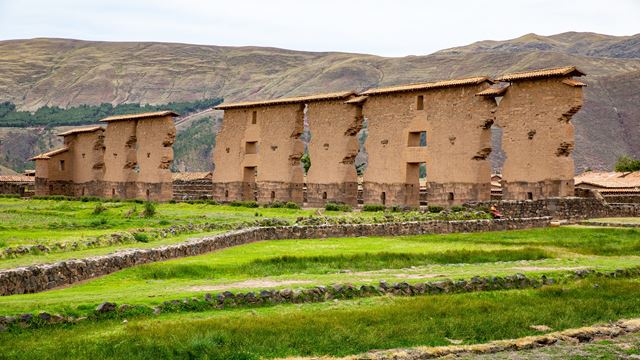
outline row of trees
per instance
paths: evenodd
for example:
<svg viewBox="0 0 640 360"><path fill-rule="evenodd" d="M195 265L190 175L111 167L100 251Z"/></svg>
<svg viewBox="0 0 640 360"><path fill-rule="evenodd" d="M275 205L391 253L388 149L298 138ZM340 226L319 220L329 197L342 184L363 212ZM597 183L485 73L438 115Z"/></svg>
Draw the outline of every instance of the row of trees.
<svg viewBox="0 0 640 360"><path fill-rule="evenodd" d="M82 105L65 109L55 106L45 106L32 113L27 111L17 111L15 104L8 102L4 102L0 103L0 127L22 127L45 126L49 127L58 126L87 124L94 123L103 118L114 115L129 114L163 110L171 110L183 115L200 111L216 106L222 102L223 98L211 98L187 102L171 102L166 104L156 105L141 105L138 103L121 104L114 106L108 103L104 103L99 105Z"/></svg>
<svg viewBox="0 0 640 360"><path fill-rule="evenodd" d="M635 159L629 156L626 155L619 157L615 165L615 171L620 172L627 172L640 171L640 159Z"/></svg>

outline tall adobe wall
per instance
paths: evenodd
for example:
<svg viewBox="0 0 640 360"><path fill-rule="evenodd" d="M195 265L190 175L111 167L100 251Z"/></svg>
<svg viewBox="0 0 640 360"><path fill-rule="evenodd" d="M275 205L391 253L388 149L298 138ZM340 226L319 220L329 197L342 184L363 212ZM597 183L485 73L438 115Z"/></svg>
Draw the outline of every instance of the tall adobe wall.
<svg viewBox="0 0 640 360"><path fill-rule="evenodd" d="M503 129L502 146L506 156L502 171L503 181L503 200L521 200L573 196L574 163L572 153L574 146L574 128L570 118L582 107L582 87L563 83L570 77L554 77L543 79L534 79L512 82L496 110L496 125Z"/></svg>
<svg viewBox="0 0 640 360"><path fill-rule="evenodd" d="M216 145L213 152L213 157L214 169L212 177L213 185L213 191L212 196L214 200L223 202L227 201L242 200L254 200L255 181L244 183L244 166L251 165L250 162L258 163L256 159L251 160L250 157L244 163L245 153L245 149L244 145L246 142L245 133L250 126L252 128L253 136L257 138L258 128L257 124L252 124L252 118L253 110L245 108L239 109L231 109L225 110L222 126L216 137Z"/></svg>
<svg viewBox="0 0 640 360"><path fill-rule="evenodd" d="M69 149L69 170L71 180L73 184L65 195L72 196L102 196L102 189L100 185L104 174L104 130L101 129L93 132L86 132L71 134L64 137L64 143Z"/></svg>
<svg viewBox="0 0 640 360"><path fill-rule="evenodd" d="M490 127L493 122L495 101L474 95L487 88L488 83L474 86L452 87L426 93L424 106L426 115L426 128L427 135L426 158L427 180L427 200L429 204L454 205L478 199L489 200L491 193L490 179L491 175L491 166L489 158L491 151L491 132Z"/></svg>
<svg viewBox="0 0 640 360"><path fill-rule="evenodd" d="M308 146L308 150L311 161L311 166L307 174L307 205L313 207L323 207L327 202L345 203L353 206L357 205L358 181L355 166L355 159L359 149L357 136L362 127L363 118L361 104L347 104L343 100L333 101L311 102L307 108L307 119L311 136Z"/></svg>
<svg viewBox="0 0 640 360"><path fill-rule="evenodd" d="M269 106L260 106L225 110L225 118L217 139L217 145L214 151L213 194L214 199L221 201L246 200L256 200L261 203L267 203L275 201L290 201L303 204L303 171L300 160L304 152L304 145L300 139L304 126L304 104L300 103Z"/></svg>

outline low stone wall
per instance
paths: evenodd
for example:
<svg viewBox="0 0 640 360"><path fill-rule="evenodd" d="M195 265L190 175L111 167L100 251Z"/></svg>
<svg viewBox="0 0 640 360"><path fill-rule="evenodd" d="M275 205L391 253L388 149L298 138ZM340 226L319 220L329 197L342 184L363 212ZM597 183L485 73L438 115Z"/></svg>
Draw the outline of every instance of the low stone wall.
<svg viewBox="0 0 640 360"><path fill-rule="evenodd" d="M533 218L488 220L407 222L403 223L323 225L317 226L294 226L250 228L213 236L189 240L185 242L151 249L134 249L124 250L111 254L76 260L70 260L49 264L37 265L0 271L0 296L38 292L112 273L128 267L176 258L198 255L234 246L265 240L294 239L312 239L334 237L389 236L494 231L520 229L549 226L552 218L546 217Z"/></svg>
<svg viewBox="0 0 640 360"><path fill-rule="evenodd" d="M629 195L603 195L604 199L609 203L629 203L640 204L640 195L636 194L636 195L627 194Z"/></svg>
<svg viewBox="0 0 640 360"><path fill-rule="evenodd" d="M213 185L211 179L199 179L197 180L184 181L178 180L174 180L172 185L173 189L173 200L189 200L212 199Z"/></svg>
<svg viewBox="0 0 640 360"><path fill-rule="evenodd" d="M471 202L464 205L473 208L489 208L494 204L505 217L514 218L519 218L540 217L549 216L555 219L571 220L572 221L591 218L610 217L635 217L640 216L640 204L611 204L597 198L547 198L549 199L531 200L505 201Z"/></svg>

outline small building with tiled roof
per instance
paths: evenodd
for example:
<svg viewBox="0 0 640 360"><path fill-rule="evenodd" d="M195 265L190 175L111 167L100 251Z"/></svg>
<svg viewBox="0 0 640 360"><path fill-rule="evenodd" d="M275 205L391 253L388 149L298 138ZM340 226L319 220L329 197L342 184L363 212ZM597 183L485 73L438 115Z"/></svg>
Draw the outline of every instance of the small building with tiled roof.
<svg viewBox="0 0 640 360"><path fill-rule="evenodd" d="M640 171L630 172L602 172L588 171L578 175L574 179L576 189L588 190L597 192L610 202L629 202L640 203Z"/></svg>

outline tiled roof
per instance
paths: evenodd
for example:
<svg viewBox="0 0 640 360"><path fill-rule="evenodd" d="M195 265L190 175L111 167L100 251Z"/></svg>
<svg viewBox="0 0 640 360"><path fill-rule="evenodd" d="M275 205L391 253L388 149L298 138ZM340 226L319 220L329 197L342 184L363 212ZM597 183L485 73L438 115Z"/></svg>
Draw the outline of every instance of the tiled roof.
<svg viewBox="0 0 640 360"><path fill-rule="evenodd" d="M118 115L108 117L99 121L104 122L118 121L129 120L142 119L164 117L169 116L176 117L180 115L175 112L171 111L159 111L155 112L150 112L134 114Z"/></svg>
<svg viewBox="0 0 640 360"><path fill-rule="evenodd" d="M583 87L588 86L584 83L573 79L566 79L561 82L563 83L570 86L575 87Z"/></svg>
<svg viewBox="0 0 640 360"><path fill-rule="evenodd" d="M476 94L476 96L500 96L504 94L507 90L509 86L510 85L503 86L499 85L495 85L493 86L488 88Z"/></svg>
<svg viewBox="0 0 640 360"><path fill-rule="evenodd" d="M392 93L403 92L409 92L433 89L451 87L471 85L476 85L485 82L494 83L487 77L473 77L471 78L457 79L431 82L410 84L377 88L371 89L363 92L359 95L375 95Z"/></svg>
<svg viewBox="0 0 640 360"><path fill-rule="evenodd" d="M52 156L54 156L58 154L63 153L69 150L69 148L68 147L64 147L59 149L54 150L41 154L38 155L29 159L30 160L44 160L48 159Z"/></svg>
<svg viewBox="0 0 640 360"><path fill-rule="evenodd" d="M65 136L78 133L83 133L94 132L99 130L103 130L105 129L100 126L91 126L93 127L75 128L58 134L58 136Z"/></svg>
<svg viewBox="0 0 640 360"><path fill-rule="evenodd" d="M184 181L203 180L212 179L212 173L210 172L181 172L177 173L172 173L173 181Z"/></svg>
<svg viewBox="0 0 640 360"><path fill-rule="evenodd" d="M640 188L640 171L635 172L586 172L575 177L574 180L576 186L583 184L609 189L632 188Z"/></svg>
<svg viewBox="0 0 640 360"><path fill-rule="evenodd" d="M215 107L215 109L222 110L254 107L278 105L301 103L318 101L339 100L344 100L356 94L350 91L341 92L321 94L306 96L283 98L270 100L247 102L230 103L228 104L224 103Z"/></svg>
<svg viewBox="0 0 640 360"><path fill-rule="evenodd" d="M515 81L542 78L552 77L567 76L582 76L586 74L579 70L574 66L568 66L557 68L536 70L530 71L507 74L499 77L494 80L501 81L506 81L511 82Z"/></svg>
<svg viewBox="0 0 640 360"><path fill-rule="evenodd" d="M0 182L35 182L35 178L31 176L17 175L6 175L4 176L0 176Z"/></svg>
<svg viewBox="0 0 640 360"><path fill-rule="evenodd" d="M345 104L360 104L367 100L368 97L366 96L358 96L345 101Z"/></svg>

